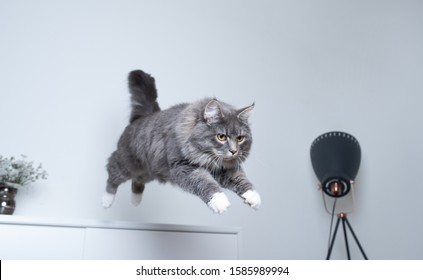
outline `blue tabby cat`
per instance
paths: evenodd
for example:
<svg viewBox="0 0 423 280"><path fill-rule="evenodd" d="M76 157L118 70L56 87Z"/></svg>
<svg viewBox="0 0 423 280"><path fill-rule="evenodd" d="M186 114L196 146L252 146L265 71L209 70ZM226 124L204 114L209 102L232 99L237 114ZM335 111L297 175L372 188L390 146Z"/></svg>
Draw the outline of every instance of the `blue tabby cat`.
<svg viewBox="0 0 423 280"><path fill-rule="evenodd" d="M117 149L111 154L107 165L108 177L106 190L102 199L102 204L105 209L112 205L119 185L128 180L132 179L132 203L137 206L141 201L145 184L153 180L174 184L202 199L215 213L223 213L231 205L222 188L228 189L239 195L247 204L256 210L260 205L261 201L260 196L255 190L242 169L240 164L248 157L252 143L252 136L248 120L254 104L242 109L236 109L230 105L215 99L208 98L190 104L186 103L177 105L165 110L161 110L157 102L157 92L154 77L140 70L136 70L129 73L129 90L131 94L132 111L129 124L123 132L118 142Z"/></svg>

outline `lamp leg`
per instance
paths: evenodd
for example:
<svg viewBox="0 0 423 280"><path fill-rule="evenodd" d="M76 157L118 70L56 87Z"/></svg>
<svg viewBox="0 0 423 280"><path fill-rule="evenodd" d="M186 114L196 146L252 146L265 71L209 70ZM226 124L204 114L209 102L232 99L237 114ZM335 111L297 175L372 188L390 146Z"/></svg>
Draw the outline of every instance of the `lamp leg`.
<svg viewBox="0 0 423 280"><path fill-rule="evenodd" d="M327 255L326 260L329 260L330 258L333 247L335 240L336 236L340 221L340 217L338 217L337 222L335 227L334 232L330 245L330 247L329 247Z"/></svg>
<svg viewBox="0 0 423 280"><path fill-rule="evenodd" d="M345 215L344 221L345 221L353 236L363 256L365 260L369 260L368 259L361 245L358 240L358 239L353 230L348 220Z"/></svg>
<svg viewBox="0 0 423 280"><path fill-rule="evenodd" d="M346 216L343 214L341 214L342 223L343 227L345 243L346 247L346 249L348 260L352 260L351 259L349 247L347 235L345 223L346 223Z"/></svg>

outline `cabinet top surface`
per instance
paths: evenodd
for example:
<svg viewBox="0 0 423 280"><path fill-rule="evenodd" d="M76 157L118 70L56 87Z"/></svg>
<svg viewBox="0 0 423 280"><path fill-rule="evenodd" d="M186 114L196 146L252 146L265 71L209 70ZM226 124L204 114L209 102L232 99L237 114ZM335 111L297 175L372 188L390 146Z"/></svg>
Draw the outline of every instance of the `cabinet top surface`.
<svg viewBox="0 0 423 280"><path fill-rule="evenodd" d="M133 221L100 220L74 219L62 219L46 217L35 217L11 215L0 215L0 224L19 225L57 226L62 227L89 228L130 229L139 230L171 231L188 232L197 232L223 234L237 234L240 232L240 228L236 227L218 227L208 226L188 225L166 224L144 223Z"/></svg>

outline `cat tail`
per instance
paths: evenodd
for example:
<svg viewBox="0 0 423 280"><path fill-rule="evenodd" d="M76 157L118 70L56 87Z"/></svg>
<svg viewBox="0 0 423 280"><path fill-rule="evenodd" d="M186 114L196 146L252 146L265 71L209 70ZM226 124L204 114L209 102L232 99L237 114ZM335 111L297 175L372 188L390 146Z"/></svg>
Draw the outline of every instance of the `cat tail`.
<svg viewBox="0 0 423 280"><path fill-rule="evenodd" d="M131 95L131 99L132 111L130 117L130 123L132 123L136 120L143 117L147 116L157 111L160 111L160 108L157 102L157 92L154 78L150 75L140 70L135 70L130 72L128 78L128 82L129 90Z"/></svg>

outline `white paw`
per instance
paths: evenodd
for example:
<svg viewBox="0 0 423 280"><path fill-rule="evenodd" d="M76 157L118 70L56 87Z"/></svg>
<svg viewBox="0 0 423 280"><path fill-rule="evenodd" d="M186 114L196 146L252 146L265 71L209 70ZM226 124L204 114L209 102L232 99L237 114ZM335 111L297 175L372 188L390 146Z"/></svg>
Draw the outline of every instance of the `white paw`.
<svg viewBox="0 0 423 280"><path fill-rule="evenodd" d="M103 208L107 209L108 208L112 205L115 197L115 194L113 194L105 192L102 197L102 204Z"/></svg>
<svg viewBox="0 0 423 280"><path fill-rule="evenodd" d="M220 214L226 211L229 206L231 205L227 197L223 192L218 192L220 193L215 193L212 198L208 203L208 205L215 213L219 213Z"/></svg>
<svg viewBox="0 0 423 280"><path fill-rule="evenodd" d="M142 200L143 195L141 194L143 193L132 193L131 200L131 204L134 206L138 206Z"/></svg>
<svg viewBox="0 0 423 280"><path fill-rule="evenodd" d="M261 203L261 199L259 193L253 190L249 190L240 196L243 198L244 198L245 203L249 204L253 209L258 209Z"/></svg>

